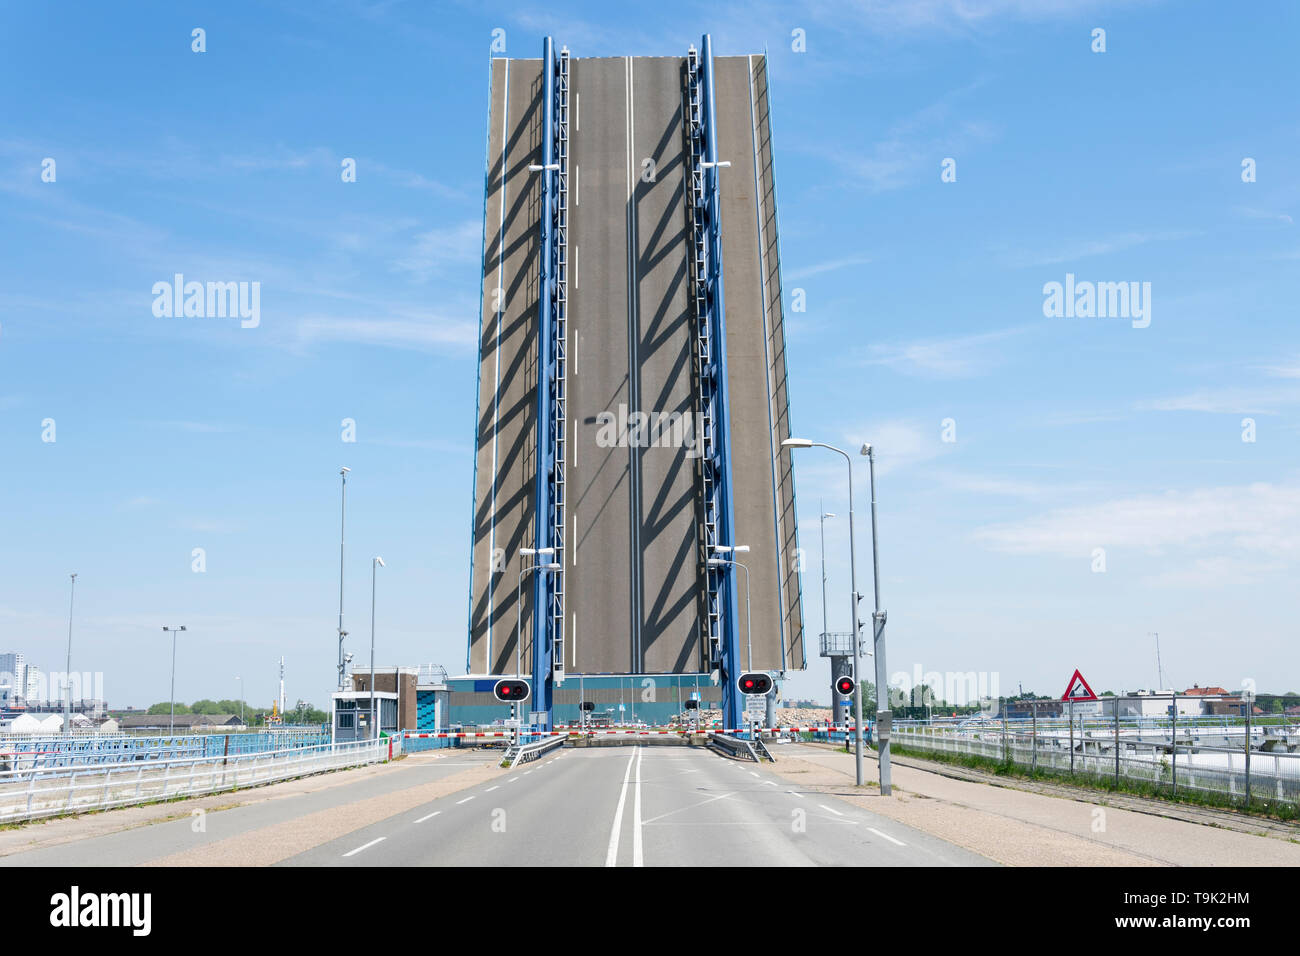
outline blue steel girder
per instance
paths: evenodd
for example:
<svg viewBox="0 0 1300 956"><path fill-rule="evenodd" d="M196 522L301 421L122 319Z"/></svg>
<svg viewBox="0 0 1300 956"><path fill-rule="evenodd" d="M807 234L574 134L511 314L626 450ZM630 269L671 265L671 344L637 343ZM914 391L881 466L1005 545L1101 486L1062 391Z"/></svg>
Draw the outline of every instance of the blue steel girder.
<svg viewBox="0 0 1300 956"><path fill-rule="evenodd" d="M545 713L541 729L550 729L552 722L554 679L563 676L565 482L567 288L568 51L561 51L558 64L551 37L543 42L543 129L542 134L538 329L537 334L537 403L536 410L535 547L540 550L554 549L549 558L539 553L537 564L557 563L560 571L533 571L532 710Z"/></svg>
<svg viewBox="0 0 1300 956"><path fill-rule="evenodd" d="M717 546L734 546L734 514L730 458L725 304L721 236L721 217L713 58L710 34L703 35L700 56L689 56L692 71L689 107L691 111L693 207L696 237L696 300L702 436L701 472L704 512L703 545L710 665L720 671L724 726L741 727L740 695L735 683L739 673L738 596L734 563L716 567L707 564Z"/></svg>

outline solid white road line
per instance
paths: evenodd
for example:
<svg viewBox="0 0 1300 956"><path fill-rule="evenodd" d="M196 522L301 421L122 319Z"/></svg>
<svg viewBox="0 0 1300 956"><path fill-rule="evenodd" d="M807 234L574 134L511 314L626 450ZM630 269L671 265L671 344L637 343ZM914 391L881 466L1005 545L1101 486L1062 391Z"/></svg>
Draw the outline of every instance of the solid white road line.
<svg viewBox="0 0 1300 956"><path fill-rule="evenodd" d="M633 821L633 867L644 867L643 852L641 804L641 765L644 752L638 747L636 767Z"/></svg>
<svg viewBox="0 0 1300 956"><path fill-rule="evenodd" d="M906 844L896 839L889 835L878 830L873 827L866 828L878 836L889 841L899 846L906 846Z"/></svg>
<svg viewBox="0 0 1300 956"><path fill-rule="evenodd" d="M457 805L461 805L474 799L474 796L470 796L458 801L457 800Z"/></svg>
<svg viewBox="0 0 1300 956"><path fill-rule="evenodd" d="M629 778L639 747L635 747L627 765L617 806L607 850L606 867L613 867L617 865L618 846Z"/></svg>
<svg viewBox="0 0 1300 956"><path fill-rule="evenodd" d="M828 806L823 804L819 804L819 807L837 816L843 816L844 814Z"/></svg>
<svg viewBox="0 0 1300 956"><path fill-rule="evenodd" d="M379 837L367 843L348 852L342 855L346 858L350 857L358 853L383 841L386 837Z"/></svg>
<svg viewBox="0 0 1300 956"><path fill-rule="evenodd" d="M442 811L435 811L425 816L420 818L415 821L417 823L421 823L426 821L440 814Z"/></svg>

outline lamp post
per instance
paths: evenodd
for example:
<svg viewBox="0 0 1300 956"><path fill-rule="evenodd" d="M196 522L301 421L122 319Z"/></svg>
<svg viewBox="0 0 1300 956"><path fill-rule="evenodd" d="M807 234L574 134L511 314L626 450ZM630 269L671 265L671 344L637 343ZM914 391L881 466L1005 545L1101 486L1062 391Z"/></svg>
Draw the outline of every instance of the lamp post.
<svg viewBox="0 0 1300 956"><path fill-rule="evenodd" d="M382 557L377 556L372 559L372 617L371 621L370 678L370 716L373 726L373 737L378 740L379 730L379 723L375 710L376 703L375 688L375 606L377 567L386 567ZM398 686L397 677L395 672L395 690Z"/></svg>
<svg viewBox="0 0 1300 956"><path fill-rule="evenodd" d="M738 567L745 572L746 609L747 653L748 659L747 670L753 670L752 653L752 624L750 616L750 598L749 575L747 566L736 560L716 557L709 559L709 564L716 567L731 565ZM739 546L715 546L714 550L717 554L740 553L748 553L750 549L746 544Z"/></svg>
<svg viewBox="0 0 1300 956"><path fill-rule="evenodd" d="M834 513L820 512L821 565L822 571L821 579L822 587L823 621L823 640L825 640L828 630L827 605L826 587L827 583L825 541L824 527L825 519L837 517Z"/></svg>
<svg viewBox="0 0 1300 956"><path fill-rule="evenodd" d="M890 744L892 716L889 711L886 693L886 649L884 632L887 614L881 607L880 593L875 490L874 481L874 447L868 443L862 446L861 454L868 458L870 482L873 574L874 594L873 629L873 648L877 688L877 719L878 753L881 793L887 796L891 791L891 773Z"/></svg>
<svg viewBox="0 0 1300 956"><path fill-rule="evenodd" d="M240 698L241 708L240 712L241 722L244 722L245 718L245 708L244 710L245 695L244 678L240 676L235 677L241 683L241 696Z"/></svg>
<svg viewBox="0 0 1300 956"><path fill-rule="evenodd" d="M65 733L71 733L70 719L71 715L71 668L70 661L72 637L73 611L73 606L75 595L75 581L78 573L71 573L70 577L71 581L69 611L69 622L68 631L67 654L64 679L66 687L65 711L63 729Z"/></svg>
<svg viewBox="0 0 1300 956"><path fill-rule="evenodd" d="M856 554L854 536L854 519L852 477L852 460L848 454L835 446L806 439L790 437L782 441L782 447L793 449L819 447L833 451L843 456L848 467L849 489L849 526L850 542L852 633L855 689L855 773L857 786L864 784L863 775L861 661L861 647L858 603L860 599L856 584ZM884 766L882 761L882 795L889 795L883 779ZM881 688L877 686L877 698L881 693Z"/></svg>
<svg viewBox="0 0 1300 956"><path fill-rule="evenodd" d="M517 611L516 642L516 679L522 679L522 579L525 574L538 570L548 572L562 570L562 565L557 562L551 561L546 563L529 565L520 569L517 579L516 607ZM532 548L521 548L519 552L521 556L541 557L554 555L556 549L552 547L538 549ZM513 714L519 719L518 705L512 703ZM520 729L517 724L516 733Z"/></svg>
<svg viewBox="0 0 1300 956"><path fill-rule="evenodd" d="M174 734L174 717L175 695L174 690L176 647L176 633L186 631L186 626L163 626L164 633L170 632L172 637L172 656L171 679L171 688L169 696L170 713L169 722L169 735Z"/></svg>
<svg viewBox="0 0 1300 956"><path fill-rule="evenodd" d="M344 565L346 510L346 480L351 468L344 467L340 468L341 483L340 561L339 617L338 630L338 690L344 690L345 661L344 656L344 639L347 633L344 629L343 617L344 613Z"/></svg>

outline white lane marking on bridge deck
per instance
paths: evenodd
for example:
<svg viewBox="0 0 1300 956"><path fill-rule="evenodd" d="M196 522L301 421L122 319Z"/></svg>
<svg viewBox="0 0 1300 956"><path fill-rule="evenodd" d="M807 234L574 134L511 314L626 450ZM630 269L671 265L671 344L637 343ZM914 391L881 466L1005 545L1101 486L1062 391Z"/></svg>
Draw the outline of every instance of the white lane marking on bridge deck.
<svg viewBox="0 0 1300 956"><path fill-rule="evenodd" d="M575 92L575 132L580 132L580 93Z"/></svg>
<svg viewBox="0 0 1300 956"><path fill-rule="evenodd" d="M575 163L574 170L574 204L576 208L580 204L580 186L579 173L580 167Z"/></svg>
<svg viewBox="0 0 1300 956"><path fill-rule="evenodd" d="M415 823L422 823L438 815L442 812L439 810L426 815L416 820Z"/></svg>
<svg viewBox="0 0 1300 956"><path fill-rule="evenodd" d="M775 786L773 787L778 786L775 782L771 781L764 781L764 784L766 785Z"/></svg>
<svg viewBox="0 0 1300 956"><path fill-rule="evenodd" d="M574 290L577 291L579 287L578 258L578 247L575 243L573 250L573 261L572 266ZM574 374L577 375L577 339L575 335L574 348L574 355L573 364L575 368Z"/></svg>
<svg viewBox="0 0 1300 956"><path fill-rule="evenodd" d="M802 795L792 790L788 790L787 793L792 796L796 798L801 800L805 799Z"/></svg>
<svg viewBox="0 0 1300 956"><path fill-rule="evenodd" d="M470 796L458 801L457 800L457 805L461 805L474 799L474 796Z"/></svg>
<svg viewBox="0 0 1300 956"><path fill-rule="evenodd" d="M577 616L575 612L572 618L572 637L571 641L572 653L572 661L571 665L574 670L577 670ZM576 518L575 520L575 550L576 548ZM576 568L576 549L574 565Z"/></svg>
<svg viewBox="0 0 1300 956"><path fill-rule="evenodd" d="M873 827L866 827L869 831L884 839L899 846L906 846L906 844L887 834L880 831Z"/></svg>
<svg viewBox="0 0 1300 956"><path fill-rule="evenodd" d="M642 833L641 796L641 767L644 751L638 747L636 767L633 823L633 867L644 867Z"/></svg>
<svg viewBox="0 0 1300 956"><path fill-rule="evenodd" d="M500 785L495 785L487 789L484 793L489 793L494 791L498 789Z"/></svg>
<svg viewBox="0 0 1300 956"><path fill-rule="evenodd" d="M342 855L346 858L350 857L383 841L386 837L380 837L371 841Z"/></svg>
<svg viewBox="0 0 1300 956"><path fill-rule="evenodd" d="M507 782L507 783L514 782L520 779L517 775L516 777L512 778L510 778Z"/></svg>
<svg viewBox="0 0 1300 956"><path fill-rule="evenodd" d="M753 771L749 771L750 774L755 777L760 777L759 773Z"/></svg>
<svg viewBox="0 0 1300 956"><path fill-rule="evenodd" d="M636 747L628 761L616 810L607 851L606 867L615 867L617 863L618 848L628 784L633 763L640 748Z"/></svg>
<svg viewBox="0 0 1300 956"><path fill-rule="evenodd" d="M843 813L823 804L819 804L819 807L837 816L843 816Z"/></svg>
<svg viewBox="0 0 1300 956"><path fill-rule="evenodd" d="M639 330L638 298L639 282L636 268L639 250L636 215L636 180L634 100L634 59L629 55L625 58L626 160L626 209L628 328L628 358L629 374L627 379L628 405L631 410L640 408L640 396L636 372L640 367L638 342ZM639 670L642 657L641 634L641 595L640 486L638 466L639 456L638 443L628 441L629 535L631 579L630 599L632 623L631 642L631 657L634 670Z"/></svg>

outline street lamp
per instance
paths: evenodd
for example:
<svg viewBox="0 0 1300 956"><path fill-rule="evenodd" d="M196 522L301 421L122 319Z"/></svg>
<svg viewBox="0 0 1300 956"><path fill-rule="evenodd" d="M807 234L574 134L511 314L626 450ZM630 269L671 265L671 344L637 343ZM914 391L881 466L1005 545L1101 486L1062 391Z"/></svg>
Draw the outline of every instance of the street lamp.
<svg viewBox="0 0 1300 956"><path fill-rule="evenodd" d="M242 723L245 719L244 705L245 697L244 677L240 676L235 677L241 683L241 696L240 698L241 708L240 715Z"/></svg>
<svg viewBox="0 0 1300 956"><path fill-rule="evenodd" d="M858 604L860 599L856 584L856 557L854 535L852 476L852 461L848 454L835 446L806 439L790 437L782 441L782 447L791 449L819 447L834 451L845 458L849 474L849 527L850 541L852 633L855 687L859 691L855 695L855 746L856 752L855 769L857 786L863 784L861 657L860 629ZM882 755L880 766L882 795L889 795L887 779L887 765ZM877 698L882 693L877 674ZM877 657L877 669L878 673L882 662Z"/></svg>
<svg viewBox="0 0 1300 956"><path fill-rule="evenodd" d="M834 513L828 513L821 510L820 515L821 551L823 614L823 641L825 641L828 630L826 587L827 581L824 527L825 519L837 517Z"/></svg>
<svg viewBox="0 0 1300 956"><path fill-rule="evenodd" d="M749 575L747 566L733 559L716 558L709 558L708 565L715 567L733 565L742 569L745 573L746 603L746 622L748 658L747 670L753 670L752 653L752 622L750 614L750 598ZM749 546L715 546L713 550L716 554L749 553Z"/></svg>
<svg viewBox="0 0 1300 956"><path fill-rule="evenodd" d="M340 557L339 621L338 626L338 690L344 690L344 682L345 664L344 657L344 639L347 633L344 629L343 621L344 609L344 556L346 505L346 487L347 475L351 469L343 466L340 470L342 484L341 491Z"/></svg>
<svg viewBox="0 0 1300 956"><path fill-rule="evenodd" d="M75 596L75 581L78 573L71 573L70 577L71 581L69 611L69 621L66 666L64 678L67 693L65 703L65 716L63 729L65 733L70 733L71 729L70 719L71 715L71 670L70 659L72 638L73 604Z"/></svg>
<svg viewBox="0 0 1300 956"><path fill-rule="evenodd" d="M874 447L869 443L864 443L859 453L868 458L870 482L872 546L874 596L873 627L873 644L877 689L877 730L881 788L882 795L889 795L891 783L890 751L891 719L885 687L886 674L885 663L885 643L884 630L888 613L881 608L880 594L876 510L876 497L874 483Z"/></svg>
<svg viewBox="0 0 1300 956"><path fill-rule="evenodd" d="M379 725L375 711L376 698L375 693L375 603L377 567L386 567L382 557L377 556L372 559L372 605L370 667L370 718L374 727L374 738L378 739ZM395 676L395 689L397 686L397 681Z"/></svg>
<svg viewBox="0 0 1300 956"><path fill-rule="evenodd" d="M557 562L551 561L546 563L529 565L521 568L517 577L516 607L517 611L516 642L516 678L520 679L522 675L522 580L524 575L533 571L553 572L562 570L562 565ZM549 556L553 557L556 551L555 547L540 548L521 548L519 552L521 556L527 556L536 557ZM512 709L517 708L517 704L512 704ZM519 716L516 709L515 716ZM516 726L516 733L520 729Z"/></svg>
<svg viewBox="0 0 1300 956"><path fill-rule="evenodd" d="M169 735L174 733L174 716L175 696L174 689L176 646L176 636L177 632L184 632L187 628L183 626L162 626L163 631L171 633L173 642L172 653L171 683L170 700Z"/></svg>

